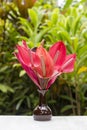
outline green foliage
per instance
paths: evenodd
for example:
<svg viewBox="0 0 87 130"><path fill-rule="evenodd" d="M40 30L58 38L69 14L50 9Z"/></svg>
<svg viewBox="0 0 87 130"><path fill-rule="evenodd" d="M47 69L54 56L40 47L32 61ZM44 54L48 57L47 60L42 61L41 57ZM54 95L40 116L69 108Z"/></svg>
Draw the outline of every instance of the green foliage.
<svg viewBox="0 0 87 130"><path fill-rule="evenodd" d="M13 92L14 92L14 90L8 86L1 84L0 85L0 91L4 92L2 93L7 93L8 91Z"/></svg>
<svg viewBox="0 0 87 130"><path fill-rule="evenodd" d="M3 2L0 8L1 9L6 6L5 11L0 17L0 73L0 114L24 114L31 115L33 110L38 102L38 94L36 90L36 86L33 83L28 77L22 69L20 65L15 58L13 54L15 47L19 40L20 45L22 39L26 40L30 48L32 48L39 45L42 39L45 39L45 45L44 45L47 49L54 43L60 40L63 40L67 47L67 54L76 53L77 57L75 68L74 72L69 74L64 74L59 77L50 89L47 95L48 104L53 109L53 115L78 115L83 114L81 115L87 114L86 106L87 104L87 96L86 98L87 92L87 55L87 10L84 5L85 1L80 1L75 4L72 0L67 0L65 4L62 8L55 7L52 0L50 2L39 0L32 9L28 9L28 18L21 17L21 15L18 11L18 9L13 2L9 5ZM78 8L82 4L83 9Z"/></svg>

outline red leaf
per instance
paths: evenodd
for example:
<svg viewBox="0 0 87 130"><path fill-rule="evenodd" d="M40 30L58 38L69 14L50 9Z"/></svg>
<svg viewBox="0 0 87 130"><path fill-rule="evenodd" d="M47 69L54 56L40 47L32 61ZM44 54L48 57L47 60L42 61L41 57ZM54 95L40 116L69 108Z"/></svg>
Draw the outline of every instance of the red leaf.
<svg viewBox="0 0 87 130"><path fill-rule="evenodd" d="M65 59L66 55L66 48L63 42L61 41L60 41L56 43L50 48L49 53L54 61L55 65L60 66L62 65Z"/></svg>
<svg viewBox="0 0 87 130"><path fill-rule="evenodd" d="M76 58L76 54L69 54L71 55L67 55L65 60L61 68L62 70L62 72L67 73L68 72L72 72L74 69L74 65Z"/></svg>
<svg viewBox="0 0 87 130"><path fill-rule="evenodd" d="M53 73L54 68L54 64L52 59L48 52L41 46L37 48L36 53L40 58L41 62L42 72L39 72L42 77L48 77L52 75Z"/></svg>

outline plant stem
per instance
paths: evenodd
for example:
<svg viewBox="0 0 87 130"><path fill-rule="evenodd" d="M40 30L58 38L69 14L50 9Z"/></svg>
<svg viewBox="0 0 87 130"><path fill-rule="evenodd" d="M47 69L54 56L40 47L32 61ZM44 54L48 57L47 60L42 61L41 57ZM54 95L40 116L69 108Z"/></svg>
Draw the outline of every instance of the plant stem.
<svg viewBox="0 0 87 130"><path fill-rule="evenodd" d="M77 86L75 90L76 98L77 110L77 115L81 115L81 111L80 102L79 92L78 94Z"/></svg>
<svg viewBox="0 0 87 130"><path fill-rule="evenodd" d="M77 111L77 115L81 115L81 112L80 101L79 88L79 86L77 82L78 82L76 75L75 76L75 93L76 101Z"/></svg>
<svg viewBox="0 0 87 130"><path fill-rule="evenodd" d="M73 101L74 100L71 100L72 109L73 115L76 115L76 113ZM69 87L69 92L71 99L74 99L73 98L70 86Z"/></svg>

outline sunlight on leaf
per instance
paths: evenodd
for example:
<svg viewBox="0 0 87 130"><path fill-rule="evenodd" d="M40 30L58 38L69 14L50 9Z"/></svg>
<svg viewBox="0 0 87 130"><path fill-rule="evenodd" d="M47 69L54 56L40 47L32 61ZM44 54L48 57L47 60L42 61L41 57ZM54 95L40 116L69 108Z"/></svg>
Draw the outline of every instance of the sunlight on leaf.
<svg viewBox="0 0 87 130"><path fill-rule="evenodd" d="M78 74L82 74L80 73L85 72L87 71L87 67L86 66L82 66L78 71Z"/></svg>

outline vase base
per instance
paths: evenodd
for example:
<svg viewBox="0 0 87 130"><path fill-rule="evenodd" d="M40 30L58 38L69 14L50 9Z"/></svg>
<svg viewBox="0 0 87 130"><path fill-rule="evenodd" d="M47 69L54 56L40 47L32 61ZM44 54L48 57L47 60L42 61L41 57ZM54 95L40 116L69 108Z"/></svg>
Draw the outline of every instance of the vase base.
<svg viewBox="0 0 87 130"><path fill-rule="evenodd" d="M53 115L33 115L34 120L41 121L47 121L51 120L52 116Z"/></svg>

